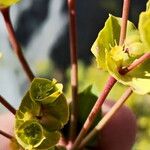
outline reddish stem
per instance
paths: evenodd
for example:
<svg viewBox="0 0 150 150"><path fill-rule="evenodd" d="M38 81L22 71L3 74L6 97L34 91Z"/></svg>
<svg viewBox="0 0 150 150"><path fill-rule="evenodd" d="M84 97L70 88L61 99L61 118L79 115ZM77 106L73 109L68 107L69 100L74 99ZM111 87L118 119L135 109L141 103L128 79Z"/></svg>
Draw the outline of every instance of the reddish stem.
<svg viewBox="0 0 150 150"><path fill-rule="evenodd" d="M14 107L12 106L0 95L0 103L2 103L11 113L15 115L16 113L16 111Z"/></svg>
<svg viewBox="0 0 150 150"><path fill-rule="evenodd" d="M123 8L122 15L122 20L121 27L120 36L119 45L123 45L124 41L126 37L127 24L129 13L130 4L130 0L124 0Z"/></svg>
<svg viewBox="0 0 150 150"><path fill-rule="evenodd" d="M107 83L106 84L102 93L95 104L89 115L82 128L80 132L71 149L72 150L76 150L80 144L82 140L88 131L92 124L98 113L98 111L99 111L107 96L116 82L116 78L115 80L114 78L110 76L110 78L109 78ZM126 31L128 18L130 2L130 0L124 0L122 16L122 23L121 27L120 36L119 45L123 45L126 35Z"/></svg>
<svg viewBox="0 0 150 150"><path fill-rule="evenodd" d="M150 59L150 53L145 53L145 54L141 56L141 57L137 59L127 67L123 69L119 70L119 72L121 75L125 75L127 73L131 71L137 67L141 64L148 59Z"/></svg>
<svg viewBox="0 0 150 150"><path fill-rule="evenodd" d="M13 137L14 136L10 135L7 133L1 130L0 129L0 134L7 138L11 140Z"/></svg>
<svg viewBox="0 0 150 150"><path fill-rule="evenodd" d="M103 128L111 119L122 106L132 93L133 93L131 88L128 88L118 101L116 102L110 110L100 121L96 126L85 138L81 143L79 146L79 149L82 149L95 135L100 132Z"/></svg>
<svg viewBox="0 0 150 150"><path fill-rule="evenodd" d="M105 86L103 91L96 102L89 115L82 128L79 134L79 135L76 140L74 144L73 143L73 147L72 150L76 150L78 146L79 145L86 134L91 126L97 115L97 114L99 111L107 96L111 90L113 86L116 82L116 80L112 77L110 77L107 82Z"/></svg>
<svg viewBox="0 0 150 150"><path fill-rule="evenodd" d="M5 22L9 37L9 40L13 49L19 60L22 66L30 81L32 81L34 77L34 76L24 56L22 52L21 46L20 45L16 38L15 34L11 21L9 12L9 8L5 8L7 9L2 9L1 12Z"/></svg>
<svg viewBox="0 0 150 150"><path fill-rule="evenodd" d="M71 115L70 136L70 142L72 143L74 140L76 136L77 120L77 105L78 83L78 71L77 54L77 33L76 16L76 7L75 0L68 0L69 16L70 25L69 23L70 35L70 50L71 66L71 80L72 96L71 111Z"/></svg>

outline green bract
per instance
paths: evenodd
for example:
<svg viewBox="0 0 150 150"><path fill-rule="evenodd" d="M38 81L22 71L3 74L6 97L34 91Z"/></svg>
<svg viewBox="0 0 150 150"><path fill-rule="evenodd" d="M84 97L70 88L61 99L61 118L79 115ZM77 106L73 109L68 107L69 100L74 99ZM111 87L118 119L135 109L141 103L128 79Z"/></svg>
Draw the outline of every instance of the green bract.
<svg viewBox="0 0 150 150"><path fill-rule="evenodd" d="M0 0L0 9L1 9L9 7L14 4L20 1L21 0Z"/></svg>
<svg viewBox="0 0 150 150"><path fill-rule="evenodd" d="M119 40L121 25L121 18L110 15L106 22L104 27L100 32L98 36L91 49L93 54L95 55L98 66L99 67L104 69L107 70L106 61L106 55L105 50L110 51L112 47L113 47L118 44L119 44ZM139 50L144 51L143 45L140 40L140 36L138 31L134 25L134 24L129 21L128 22L127 33L127 37L125 42L128 47L130 47L130 55L135 55L133 54L139 53L141 54L142 52L138 52ZM135 47L135 42L138 46ZM141 47L143 49L141 50L141 49L140 50ZM139 49L139 46L140 44L140 47Z"/></svg>
<svg viewBox="0 0 150 150"><path fill-rule="evenodd" d="M146 10L148 11L150 8L150 0L148 0L147 4L146 5Z"/></svg>
<svg viewBox="0 0 150 150"><path fill-rule="evenodd" d="M149 9L146 11L141 13L139 19L139 28L141 39L145 45L146 45L149 50L150 50L150 27L149 29L150 23L150 10Z"/></svg>
<svg viewBox="0 0 150 150"><path fill-rule="evenodd" d="M59 131L67 122L69 117L69 111L66 99L63 94L62 91L62 85L57 83L57 81L53 79L52 81L47 79L39 78L35 78L32 82L29 90L24 97L19 108L19 110L17 110L15 124L15 136L17 140L17 141L24 149L31 150L46 150L56 145L59 140L61 135Z"/></svg>
<svg viewBox="0 0 150 150"><path fill-rule="evenodd" d="M118 70L128 67L133 61L137 59L141 56L146 52L149 52L150 48L150 28L149 30L150 22L150 12L148 8L148 11L141 13L139 23L139 30L136 28L132 22L128 21L127 25L127 29L126 38L124 43L123 46L119 46L119 40L121 25L121 18L120 18L110 15L106 22L104 27L100 32L97 38L92 47L92 51L96 58L97 63L98 67L102 68L106 70L115 78L120 82L125 85L131 86L136 93L141 94L146 94L150 92L150 61L148 60L146 61L135 69L124 75L121 75Z"/></svg>

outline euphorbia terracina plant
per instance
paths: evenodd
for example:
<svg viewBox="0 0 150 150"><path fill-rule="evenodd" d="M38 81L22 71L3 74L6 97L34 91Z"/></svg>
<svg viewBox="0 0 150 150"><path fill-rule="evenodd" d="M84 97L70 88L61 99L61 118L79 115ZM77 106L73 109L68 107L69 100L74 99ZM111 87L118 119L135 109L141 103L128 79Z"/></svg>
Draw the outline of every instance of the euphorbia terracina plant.
<svg viewBox="0 0 150 150"><path fill-rule="evenodd" d="M74 67L77 66L76 53L76 25L75 21L76 21L75 1L68 0L70 19L70 36L72 52L71 51L72 73L72 95L72 99L78 100L78 103L72 102L72 105L68 105L67 101L62 91L63 86L54 79L50 80L42 78L36 78L31 71L24 57L21 52L21 48L15 37L9 16L9 7L20 0L0 0L0 10L5 20L9 35L9 39L13 49L20 61L23 68L31 81L32 81L28 90L22 100L20 106L17 111L1 97L0 98L1 103L13 113L15 114L14 137L0 130L0 134L1 134L9 138L12 142L12 148L16 149L35 150L64 150L62 149L75 150L80 149L87 145L91 145L92 138L98 133L121 107L126 100L132 93L132 91L142 95L150 93L150 51L149 53L150 47L150 0L147 4L146 11L140 13L138 29L132 22L127 21L130 2L129 0L124 0L123 14L121 18L110 15L105 24L103 29L100 32L92 47L92 53L95 55L98 67L108 71L111 76L99 97L95 96L91 91L91 86L79 94L77 92L77 67L75 73ZM124 85L129 87L108 113L101 119L101 107L106 97L117 80ZM67 123L69 119L69 110L71 110L71 126L75 130L71 130L68 145L61 147L58 144L62 135L61 130ZM77 138L75 132L77 132L76 127L77 119L83 127ZM90 128L92 130L86 137L86 134ZM75 111L78 111L78 115L75 115ZM67 141L66 133L62 138L66 137Z"/></svg>

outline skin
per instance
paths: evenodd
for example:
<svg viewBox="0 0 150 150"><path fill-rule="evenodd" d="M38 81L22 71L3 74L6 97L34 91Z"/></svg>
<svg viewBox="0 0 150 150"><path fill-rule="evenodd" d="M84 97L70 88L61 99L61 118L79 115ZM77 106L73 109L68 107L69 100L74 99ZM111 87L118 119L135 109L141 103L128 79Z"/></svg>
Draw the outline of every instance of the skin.
<svg viewBox="0 0 150 150"><path fill-rule="evenodd" d="M10 113L0 113L0 130L1 128L4 132L5 131L11 135L13 135L13 127L12 125L14 121L14 115ZM10 145L10 140L1 135L0 136L0 143L1 143L0 145L0 149L3 150L11 150Z"/></svg>
<svg viewBox="0 0 150 150"><path fill-rule="evenodd" d="M94 149L97 150L131 150L132 147L135 141L136 135L137 126L136 125L136 118L132 111L128 108L125 106L123 106L113 117L103 129L100 134L100 136L98 140L98 146ZM13 129L12 125L14 121L14 115L13 115L9 113L3 113L5 114L0 114L0 129L4 129L2 130L5 131L10 134L13 135ZM5 150L11 150L10 145L10 140L0 135L0 142L2 142L0 145L0 149ZM113 106L114 102L110 101L106 101L103 106L102 109L102 110L104 116L110 109Z"/></svg>
<svg viewBox="0 0 150 150"><path fill-rule="evenodd" d="M95 150L131 150L136 138L137 125L136 124L136 118L134 114L128 107L124 106L113 116L113 117L107 124L103 129L100 134L101 138L99 136L99 141L98 148ZM115 103L111 101L106 101L102 108L103 115L105 115L113 105Z"/></svg>

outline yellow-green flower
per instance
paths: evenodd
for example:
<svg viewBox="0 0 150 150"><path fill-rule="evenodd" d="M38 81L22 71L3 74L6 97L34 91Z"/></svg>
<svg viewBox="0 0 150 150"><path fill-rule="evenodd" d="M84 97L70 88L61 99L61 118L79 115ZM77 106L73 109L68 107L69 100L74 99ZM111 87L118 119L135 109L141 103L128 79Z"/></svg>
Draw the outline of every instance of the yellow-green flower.
<svg viewBox="0 0 150 150"><path fill-rule="evenodd" d="M6 8L9 7L14 4L18 2L19 1L21 0L0 0L0 9Z"/></svg>

